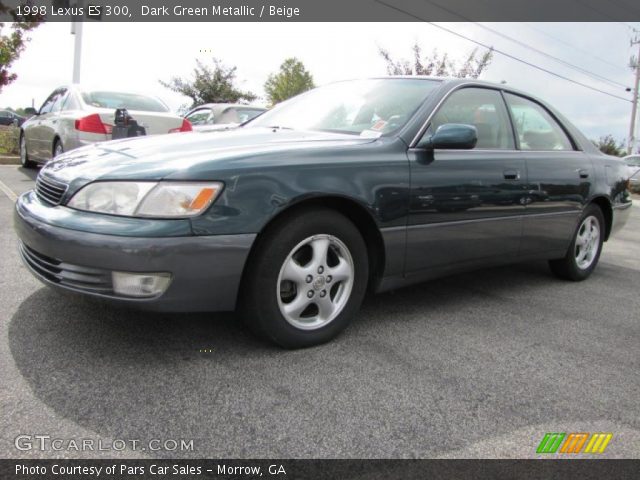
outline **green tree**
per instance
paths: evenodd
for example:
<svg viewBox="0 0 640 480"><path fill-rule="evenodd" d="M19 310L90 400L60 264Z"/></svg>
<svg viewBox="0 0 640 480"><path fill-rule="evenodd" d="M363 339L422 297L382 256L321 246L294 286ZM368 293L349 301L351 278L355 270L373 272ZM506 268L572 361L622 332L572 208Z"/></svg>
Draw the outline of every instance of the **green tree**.
<svg viewBox="0 0 640 480"><path fill-rule="evenodd" d="M462 62L453 61L447 53L440 54L435 48L430 55L423 55L421 46L416 42L412 47L412 59L394 59L388 50L378 47L379 54L385 61L388 75L416 75L439 76L477 79L490 64L493 58L493 48L480 53L478 48L473 49Z"/></svg>
<svg viewBox="0 0 640 480"><path fill-rule="evenodd" d="M623 142L617 142L612 135L606 135L600 137L599 141L593 141L594 145L602 152L606 154L615 156L622 157L626 155L626 150Z"/></svg>
<svg viewBox="0 0 640 480"><path fill-rule="evenodd" d="M0 21L0 92L6 86L13 82L17 79L17 75L10 71L14 63L19 57L26 47L26 44L29 40L27 33L37 27L41 22L40 16L33 16L26 18L18 17L14 9L6 6L0 1L0 16L4 17L9 16L13 18L14 22L12 22L10 29L4 34L5 23Z"/></svg>
<svg viewBox="0 0 640 480"><path fill-rule="evenodd" d="M191 98L193 102L192 107L206 103L228 103L249 102L254 100L258 97L251 92L239 89L236 85L236 67L226 67L218 58L213 58L213 66L208 66L197 60L192 79L186 79L174 77L167 82L160 80L161 84L167 88Z"/></svg>
<svg viewBox="0 0 640 480"><path fill-rule="evenodd" d="M287 58L281 65L278 72L270 75L265 83L264 88L269 102L273 105L311 89L315 87L312 75L306 69L303 63L295 58Z"/></svg>

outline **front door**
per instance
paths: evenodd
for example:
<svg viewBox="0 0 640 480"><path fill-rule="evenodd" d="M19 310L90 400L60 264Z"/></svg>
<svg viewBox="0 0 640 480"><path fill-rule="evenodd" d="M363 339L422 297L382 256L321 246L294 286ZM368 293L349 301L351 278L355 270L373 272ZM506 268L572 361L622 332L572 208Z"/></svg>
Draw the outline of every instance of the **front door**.
<svg viewBox="0 0 640 480"><path fill-rule="evenodd" d="M478 143L473 150L437 150L427 156L416 150L409 150L411 174L411 195L407 239L406 275L411 275L430 269L447 269L466 264L515 257L518 253L522 231L522 218L525 209L526 175L525 161L516 150L513 131L501 92L490 88L473 87L460 89L452 93L433 117L425 135L431 135L439 126L449 123L468 124L477 127Z"/></svg>

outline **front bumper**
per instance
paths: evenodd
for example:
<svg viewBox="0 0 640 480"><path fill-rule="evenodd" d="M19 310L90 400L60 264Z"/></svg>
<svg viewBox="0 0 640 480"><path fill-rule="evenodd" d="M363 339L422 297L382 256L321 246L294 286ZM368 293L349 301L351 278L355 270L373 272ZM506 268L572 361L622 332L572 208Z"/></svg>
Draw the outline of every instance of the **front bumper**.
<svg viewBox="0 0 640 480"><path fill-rule="evenodd" d="M29 269L38 279L51 286L153 310L178 312L213 311L227 311L234 310L243 269L256 234L208 236L139 237L111 235L100 233L89 233L48 224L40 216L33 215L29 206L34 200L30 191L18 199L14 213L14 225L21 242L21 256ZM112 271L133 272L169 272L172 278L170 285L161 296L150 298L133 298L115 294L111 288L111 275Z"/></svg>

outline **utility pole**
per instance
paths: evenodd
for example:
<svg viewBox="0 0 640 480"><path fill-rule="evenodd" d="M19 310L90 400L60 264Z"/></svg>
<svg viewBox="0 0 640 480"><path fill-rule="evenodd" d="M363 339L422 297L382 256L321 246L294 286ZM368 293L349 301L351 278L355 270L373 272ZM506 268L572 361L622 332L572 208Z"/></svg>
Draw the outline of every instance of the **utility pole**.
<svg viewBox="0 0 640 480"><path fill-rule="evenodd" d="M635 136L636 120L638 107L638 103L640 80L640 36L636 32L635 38L631 41L631 45L639 45L638 54L636 57L632 57L631 62L631 67L635 69L635 79L633 91L632 110L628 145L627 150L627 154L633 153L633 149L635 146Z"/></svg>

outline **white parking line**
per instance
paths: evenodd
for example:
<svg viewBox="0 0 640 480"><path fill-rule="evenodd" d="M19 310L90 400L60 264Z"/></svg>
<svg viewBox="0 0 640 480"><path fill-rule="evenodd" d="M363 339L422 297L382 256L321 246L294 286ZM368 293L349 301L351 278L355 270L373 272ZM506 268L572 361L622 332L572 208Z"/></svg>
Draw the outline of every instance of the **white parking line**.
<svg viewBox="0 0 640 480"><path fill-rule="evenodd" d="M16 193L11 190L7 185L0 180L0 189L12 202L16 202L18 197Z"/></svg>

